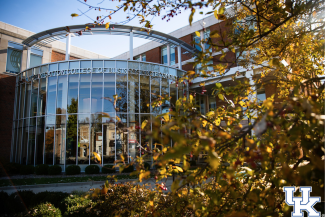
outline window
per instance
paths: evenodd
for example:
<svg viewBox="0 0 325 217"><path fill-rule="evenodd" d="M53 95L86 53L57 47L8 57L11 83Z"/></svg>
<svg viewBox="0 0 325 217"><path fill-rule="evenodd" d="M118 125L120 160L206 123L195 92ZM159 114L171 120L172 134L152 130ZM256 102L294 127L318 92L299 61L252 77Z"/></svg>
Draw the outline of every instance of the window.
<svg viewBox="0 0 325 217"><path fill-rule="evenodd" d="M196 65L195 70L196 74L201 74L201 70L209 71L213 72L214 68L210 66L206 68L202 68L202 64L200 63ZM211 60L205 65L212 65L213 63L213 61Z"/></svg>
<svg viewBox="0 0 325 217"><path fill-rule="evenodd" d="M146 61L146 54L142 54L142 61Z"/></svg>
<svg viewBox="0 0 325 217"><path fill-rule="evenodd" d="M208 44L208 42L210 39L210 31L211 30L207 29L203 32L204 46L204 47L206 51L212 48L210 47L212 46ZM193 36L193 41L195 42L194 46L197 50L202 51L201 44L201 35L200 37L195 34ZM210 51L211 52L213 50L210 50Z"/></svg>
<svg viewBox="0 0 325 217"><path fill-rule="evenodd" d="M248 28L250 30L255 30L256 23L254 22L256 22L255 17L254 15L250 15L252 16L247 16L246 18L241 20L237 20L235 24L234 22L235 27L234 30L234 34L237 35L241 33L244 29L244 28Z"/></svg>
<svg viewBox="0 0 325 217"><path fill-rule="evenodd" d="M141 54L143 55L139 55L135 57L134 56L134 60L139 61L146 61L146 54ZM141 57L143 58L140 58Z"/></svg>
<svg viewBox="0 0 325 217"><path fill-rule="evenodd" d="M258 90L257 93L257 101L261 103L265 100L266 100L265 90Z"/></svg>
<svg viewBox="0 0 325 217"><path fill-rule="evenodd" d="M133 58L135 59L133 60L140 61L140 55Z"/></svg>
<svg viewBox="0 0 325 217"><path fill-rule="evenodd" d="M7 58L6 68L6 72L8 72L18 74L20 72L21 64L22 51L20 50L14 49L10 47L8 47Z"/></svg>
<svg viewBox="0 0 325 217"><path fill-rule="evenodd" d="M167 59L167 46L163 46L165 47L162 47L161 52L161 62L162 64L167 65L168 64ZM174 65L175 63L175 48L174 46L170 46L170 65Z"/></svg>
<svg viewBox="0 0 325 217"><path fill-rule="evenodd" d="M42 64L42 60L43 52L42 50L34 49L36 48L31 48L30 64L30 67L34 67Z"/></svg>

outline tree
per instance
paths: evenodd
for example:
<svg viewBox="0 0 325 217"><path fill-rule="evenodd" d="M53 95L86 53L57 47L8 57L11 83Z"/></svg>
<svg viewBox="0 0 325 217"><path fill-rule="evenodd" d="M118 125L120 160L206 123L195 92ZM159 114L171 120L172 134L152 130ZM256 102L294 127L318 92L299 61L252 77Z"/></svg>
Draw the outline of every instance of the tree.
<svg viewBox="0 0 325 217"><path fill-rule="evenodd" d="M152 26L149 20L153 16L161 16L168 21L183 10L192 10L188 21L191 25L194 13L200 13L200 8L209 8L216 18L225 21L227 31L222 31L221 24L219 29L210 33L210 39L206 41L213 49L199 52L195 57L194 66L202 63L202 68L213 67L212 71L202 70L200 74L190 71L179 81L189 83L195 78L216 76L221 78L229 73L229 68L236 65L242 66L250 73L254 71L259 73L253 77L254 83L237 79L238 73L233 75L233 80L238 84L226 89L217 81L213 93L225 102L226 107L221 107L204 115L196 107L193 93L186 97L178 99L173 110L153 120L151 138L160 142L164 148L173 139L173 148L154 149L154 159L162 166L157 175L157 179L163 179L177 170L182 171L177 165L181 165L187 171L189 167L188 155L198 155L204 150L207 155L206 165L189 174L183 179L179 178L174 181L171 194L176 203L186 202L190 208L185 215L226 216L280 216L290 214L290 208L284 203L285 196L282 186L312 186L312 196L321 196L324 201L324 70L324 17L321 17L324 10L324 0L295 1L291 0L204 1L193 3L189 1L137 1L126 0L116 10L112 10L106 17L100 18L94 23L99 25L122 9L132 11L135 16L128 15L127 20L140 16L140 23L144 23L144 29L150 33ZM273 85L278 92L261 103L253 96L257 86ZM247 107L245 114L252 122L243 126L243 114L242 107ZM221 52L214 64L208 64L212 58L212 52ZM138 166L140 180L150 175ZM233 95L233 103L228 103L224 96ZM164 124L160 125L161 118L165 119ZM229 57L237 54L235 60ZM206 185L200 185L207 180Z"/></svg>

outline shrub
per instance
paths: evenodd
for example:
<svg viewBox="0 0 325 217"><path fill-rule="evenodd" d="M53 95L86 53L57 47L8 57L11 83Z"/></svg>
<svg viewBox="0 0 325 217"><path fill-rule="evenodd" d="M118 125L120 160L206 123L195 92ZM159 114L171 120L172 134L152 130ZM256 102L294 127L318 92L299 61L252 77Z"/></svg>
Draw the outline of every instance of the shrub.
<svg viewBox="0 0 325 217"><path fill-rule="evenodd" d="M38 175L46 175L48 174L48 170L49 166L46 164L40 164L36 166L35 169L35 173Z"/></svg>
<svg viewBox="0 0 325 217"><path fill-rule="evenodd" d="M20 168L20 172L19 170L20 175L25 175L34 174L34 166L32 165L22 165Z"/></svg>
<svg viewBox="0 0 325 217"><path fill-rule="evenodd" d="M48 169L48 175L60 175L62 171L62 168L58 165L53 165L52 167L51 165Z"/></svg>
<svg viewBox="0 0 325 217"><path fill-rule="evenodd" d="M66 175L73 175L80 174L80 167L77 165L71 165L67 167L66 170Z"/></svg>
<svg viewBox="0 0 325 217"><path fill-rule="evenodd" d="M88 174L98 174L100 170L98 166L96 165L90 165L85 168L85 173Z"/></svg>
<svg viewBox="0 0 325 217"><path fill-rule="evenodd" d="M114 167L113 169L113 165L104 165L102 169L102 173L115 173L116 171Z"/></svg>
<svg viewBox="0 0 325 217"><path fill-rule="evenodd" d="M127 165L126 166L123 170L122 172L125 173L130 173L134 171L134 166L131 164Z"/></svg>
<svg viewBox="0 0 325 217"><path fill-rule="evenodd" d="M84 196L74 195L70 195L61 201L60 205L59 207L63 214L64 212L64 216L88 216L86 212L85 211L86 208L92 205L92 200Z"/></svg>
<svg viewBox="0 0 325 217"><path fill-rule="evenodd" d="M24 190L26 191L20 191L13 193L9 196L7 201L5 201L6 203L7 213L11 214L14 213L24 212L26 209L26 207L30 207L32 200L31 202L31 198L36 194L29 190L28 191Z"/></svg>
<svg viewBox="0 0 325 217"><path fill-rule="evenodd" d="M189 162L191 167L196 166L196 161L194 160L192 160Z"/></svg>
<svg viewBox="0 0 325 217"><path fill-rule="evenodd" d="M31 212L31 216L35 217L52 216L50 217L57 216L62 216L60 209L56 208L55 206L50 203L45 203L38 205L32 208Z"/></svg>
<svg viewBox="0 0 325 217"><path fill-rule="evenodd" d="M55 207L59 207L60 204L63 199L69 196L69 194L68 193L58 192L50 192L46 191L44 192L40 192L34 195L30 200L32 201L31 206L32 207L39 205L37 204L46 203L50 203L54 205Z"/></svg>
<svg viewBox="0 0 325 217"><path fill-rule="evenodd" d="M8 193L1 191L0 192L0 202L1 200L0 207L0 213L5 214L9 213L8 212L8 208L7 204L9 200L9 196Z"/></svg>
<svg viewBox="0 0 325 217"><path fill-rule="evenodd" d="M146 162L144 162L144 167L146 170L150 170L150 164Z"/></svg>

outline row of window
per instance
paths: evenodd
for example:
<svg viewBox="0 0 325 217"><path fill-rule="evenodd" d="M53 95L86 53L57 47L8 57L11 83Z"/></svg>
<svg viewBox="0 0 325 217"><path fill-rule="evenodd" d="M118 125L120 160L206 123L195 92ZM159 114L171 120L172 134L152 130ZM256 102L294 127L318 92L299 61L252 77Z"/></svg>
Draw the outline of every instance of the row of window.
<svg viewBox="0 0 325 217"><path fill-rule="evenodd" d="M22 59L23 45L17 44L12 42L8 42L7 58L6 65L6 72L18 74L21 70ZM30 63L30 67L33 67L42 64L42 60L43 52L44 51L33 48L31 48Z"/></svg>

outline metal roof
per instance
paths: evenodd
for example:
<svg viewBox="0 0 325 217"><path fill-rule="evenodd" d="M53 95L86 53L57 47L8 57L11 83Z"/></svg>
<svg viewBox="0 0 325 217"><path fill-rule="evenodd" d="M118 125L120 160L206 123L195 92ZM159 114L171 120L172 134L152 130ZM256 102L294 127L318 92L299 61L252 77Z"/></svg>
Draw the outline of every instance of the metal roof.
<svg viewBox="0 0 325 217"><path fill-rule="evenodd" d="M194 47L177 38L161 32L155 31L146 32L143 28L131 26L111 24L107 30L104 25L84 24L82 25L75 25L55 28L43 31L44 32L37 33L29 37L22 42L25 45L32 47L32 46L39 47L43 46L54 41L66 38L67 34L71 32L71 36L92 35L99 35L103 34L110 35L122 35L129 36L131 31L133 32L133 36L141 38L147 39L158 42L162 44L171 43L169 44L180 45L184 49L193 54L199 51ZM89 29L85 30L88 25Z"/></svg>

